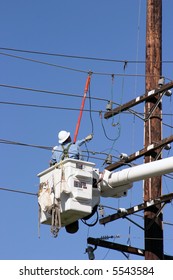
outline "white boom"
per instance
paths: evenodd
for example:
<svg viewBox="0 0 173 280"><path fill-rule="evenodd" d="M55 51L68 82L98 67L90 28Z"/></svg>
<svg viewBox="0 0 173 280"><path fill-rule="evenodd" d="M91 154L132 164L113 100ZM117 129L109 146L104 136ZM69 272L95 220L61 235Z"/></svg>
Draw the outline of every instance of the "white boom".
<svg viewBox="0 0 173 280"><path fill-rule="evenodd" d="M161 160L154 161L149 163L143 164L125 169L118 172L113 172L113 173L107 170L106 169L103 175L103 181L100 183L101 195L102 196L108 197L113 196L117 196L116 193L116 189L118 190L119 189L123 191L123 185L125 190L129 189L132 185L132 183L138 181L157 176L159 176L173 172L173 157L169 157Z"/></svg>

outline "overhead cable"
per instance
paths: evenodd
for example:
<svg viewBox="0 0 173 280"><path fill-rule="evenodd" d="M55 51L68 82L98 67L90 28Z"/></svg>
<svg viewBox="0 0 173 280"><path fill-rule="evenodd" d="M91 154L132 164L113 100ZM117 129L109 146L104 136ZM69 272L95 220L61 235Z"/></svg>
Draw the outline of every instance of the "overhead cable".
<svg viewBox="0 0 173 280"><path fill-rule="evenodd" d="M13 141L4 139L0 139L0 143L3 144L5 144L16 145L29 147L43 149L48 150L52 150L52 147L48 146L35 145L31 144L24 143L20 142Z"/></svg>
<svg viewBox="0 0 173 280"><path fill-rule="evenodd" d="M45 146L30 144L14 141L4 139L0 139L0 144L14 145L26 147L35 148L41 149L48 150L52 151L52 145L51 147L49 146ZM83 150L81 151L82 153L82 157L88 157L83 154L84 153L90 153L94 155L97 154L104 155L108 156L106 155L109 155L103 152L91 151L87 151ZM104 161L105 159L93 156L90 156L90 158L91 158ZM115 158L117 158L116 156Z"/></svg>
<svg viewBox="0 0 173 280"><path fill-rule="evenodd" d="M17 106L32 107L38 108L49 109L53 109L64 110L79 111L79 108L65 107L53 106L33 104L20 103L12 102L0 101L0 104L7 105L13 105ZM89 112L90 114L91 110L89 109L85 109L82 111ZM92 112L99 113L99 110L92 110Z"/></svg>
<svg viewBox="0 0 173 280"><path fill-rule="evenodd" d="M37 196L37 193L33 193L24 191L18 190L13 189L5 188L0 187L0 190L3 191L13 192L27 195Z"/></svg>
<svg viewBox="0 0 173 280"><path fill-rule="evenodd" d="M38 60L28 58L20 56L13 55L2 52L0 52L0 55L2 55L10 57L27 61L37 63L44 65L50 66L63 69L66 70L74 71L76 72L88 74L91 71L80 69L64 66L51 63ZM140 77L144 78L148 77L144 74L134 74L116 73L104 72L100 72L92 71L92 74L97 75L110 76L114 75L118 77L119 76L125 77L123 76L131 77ZM129 63L128 61L123 61L124 64L128 62ZM150 75L150 77L155 77L155 75ZM164 77L169 80L171 79Z"/></svg>
<svg viewBox="0 0 173 280"><path fill-rule="evenodd" d="M144 64L147 62L144 60L130 60L124 59L126 60L118 59L104 58L98 57L94 57L84 56L74 55L64 54L56 53L41 51L28 50L12 48L4 47L0 47L0 50L7 51L19 52L24 53L33 54L42 55L51 56L67 58L78 59L91 60L107 62L123 63L126 61L128 61L128 63L136 64L136 63L140 64ZM173 61L171 60L162 60L162 63L173 63Z"/></svg>
<svg viewBox="0 0 173 280"><path fill-rule="evenodd" d="M70 111L68 110L75 111L79 111L79 108L63 107L57 106L43 105L35 104L21 103L5 101L0 101L0 104L5 105L19 106L30 107L45 109L63 110L65 110ZM126 112L121 112L124 114L131 114L135 115L141 119L140 115L142 115L142 113L138 113L133 110L129 110ZM82 111L89 112L91 116L91 112L95 113L99 113L99 116L102 113L104 113L104 111L89 109L85 109ZM164 113L161 115L166 116L173 116L173 114L169 113ZM173 126L165 123L161 123L165 126L170 127L168 128L173 128ZM101 122L105 135L106 133L103 123L102 119L101 118ZM117 123L115 124L112 125L115 126L119 124ZM110 141L109 137L107 137ZM113 141L113 139L111 140Z"/></svg>
<svg viewBox="0 0 173 280"><path fill-rule="evenodd" d="M67 93L62 92L54 91L39 89L25 87L12 85L4 84L0 84L0 87L4 87L6 88L22 90L27 91L41 93L47 94L60 95L73 97L82 98L82 95L77 94ZM92 100L107 101L108 103L108 99L95 97L85 97L87 98L94 99ZM114 104L116 104L115 102Z"/></svg>
<svg viewBox="0 0 173 280"><path fill-rule="evenodd" d="M5 53L1 52L0 51L0 55L2 55L15 58L27 61L41 64L54 67L61 68L67 70L69 70L83 73L87 73L89 72L84 70L68 67L64 66L55 64L42 61L29 58L18 56Z"/></svg>
<svg viewBox="0 0 173 280"><path fill-rule="evenodd" d="M47 90L38 89L25 87L12 85L4 84L0 84L0 87L8 88L13 89L23 90L25 91L41 93L46 94L61 95L65 96L72 97L82 98L82 96L78 94L73 94L69 93L59 92ZM103 98L95 97L88 95L90 96L86 96L87 99L88 97L90 101L93 100L109 102L110 100ZM128 109L128 113L129 112L141 118L140 115L143 115L143 113L139 113L131 109ZM110 101L115 105L120 106L120 104L114 101ZM32 105L35 107L39 107L39 105ZM96 111L95 109L95 112L99 112L101 111ZM23 106L28 106L24 104ZM54 109L53 107L52 105L52 109ZM14 103L13 105L15 105ZM17 103L16 105L18 105ZM40 107L42 107L41 105ZM22 107L22 104L21 105Z"/></svg>

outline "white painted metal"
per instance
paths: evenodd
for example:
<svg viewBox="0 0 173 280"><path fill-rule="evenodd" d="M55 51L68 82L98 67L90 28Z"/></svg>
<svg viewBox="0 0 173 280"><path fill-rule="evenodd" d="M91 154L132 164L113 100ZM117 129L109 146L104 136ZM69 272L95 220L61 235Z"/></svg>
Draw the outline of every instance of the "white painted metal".
<svg viewBox="0 0 173 280"><path fill-rule="evenodd" d="M111 187L116 187L134 182L146 179L152 177L159 176L173 172L173 157L169 157L161 160L154 161L149 163L143 164L123 170L118 172L112 173L108 179L108 183L109 185L110 183Z"/></svg>
<svg viewBox="0 0 173 280"><path fill-rule="evenodd" d="M173 172L173 157L169 157L164 159L155 161L148 163L125 169L118 172L112 172L105 170L105 172L103 175L103 180L100 184L101 194L101 196L108 197L112 196L113 197L118 197L126 194L127 190L132 187L132 183L138 181L157 176L159 176Z"/></svg>

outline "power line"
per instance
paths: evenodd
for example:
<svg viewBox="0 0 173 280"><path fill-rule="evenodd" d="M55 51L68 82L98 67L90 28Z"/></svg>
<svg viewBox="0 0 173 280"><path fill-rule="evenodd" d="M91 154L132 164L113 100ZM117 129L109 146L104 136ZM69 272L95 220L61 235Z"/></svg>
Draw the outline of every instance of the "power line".
<svg viewBox="0 0 173 280"><path fill-rule="evenodd" d="M63 110L72 111L79 111L79 108L63 107L43 105L23 103L10 102L4 101L0 101L0 104L5 105L19 106L28 107L38 108L45 109ZM85 112L89 112L89 113L93 112L94 113L99 113L100 115L100 110L86 109L84 109ZM105 128L104 127L102 119L101 121L102 127L105 135L109 140L114 141L114 139L110 139L106 134ZM132 111L129 110L129 112L123 112L124 114L128 114L128 113L136 115L139 114L134 111L130 110ZM169 127L169 128L173 128L173 126L165 123L163 123L163 125ZM166 113L161 115L165 116L163 115L169 116L173 116L173 114ZM103 111L102 111L103 113L105 112Z"/></svg>
<svg viewBox="0 0 173 280"><path fill-rule="evenodd" d="M0 190L3 191L13 192L27 195L37 196L37 193L25 192L26 191L17 190L13 189L5 188L0 187Z"/></svg>
<svg viewBox="0 0 173 280"><path fill-rule="evenodd" d="M19 142L8 140L4 139L0 139L0 143L3 144L16 145L28 147L43 149L48 150L52 150L52 147L48 146L44 146L38 145L30 144Z"/></svg>
<svg viewBox="0 0 173 280"><path fill-rule="evenodd" d="M79 111L79 108L63 107L58 106L42 105L35 104L21 103L5 101L0 101L0 104L5 105L20 106L29 107L45 109L52 109L61 110L65 110L70 111L68 110L75 111ZM142 115L144 114L142 113L140 113L133 110L128 110L128 112L121 112L124 114L132 114L137 116ZM92 109L84 109L85 113L86 112L92 113L90 112L97 113L103 113L107 111L94 110ZM101 119L101 122L106 138L113 141L113 139L109 139L106 135L105 129L103 125L103 121ZM168 128L173 128L173 126L165 123L161 123L165 126L170 127ZM164 116L173 116L173 114L169 113L161 114Z"/></svg>
<svg viewBox="0 0 173 280"><path fill-rule="evenodd" d="M114 62L123 63L126 61L124 60L120 60L114 59L93 57L83 56L72 55L62 54L46 52L37 51L25 50L10 48L6 48L0 47L0 50L10 51L17 52L32 54L42 55L51 56L61 57L68 58L78 59L91 60L101 61L108 62Z"/></svg>
<svg viewBox="0 0 173 280"><path fill-rule="evenodd" d="M17 106L32 107L36 108L51 109L62 110L66 110L79 111L79 108L63 107L43 105L33 104L20 103L12 102L0 101L0 104L5 105L12 105ZM92 112L99 113L99 111L98 110L84 109L85 112Z"/></svg>
<svg viewBox="0 0 173 280"><path fill-rule="evenodd" d="M140 77L144 78L147 76L144 74L131 74L119 73L101 72L97 72L85 70L69 67L55 64L42 61L28 58L14 55L9 54L1 52L0 51L0 55L2 55L19 59L32 62L41 64L54 67L77 72L88 74L90 71L93 74L97 75L110 76L115 75L113 76L126 77ZM123 61L126 66L128 62L129 61ZM155 77L154 75L150 75L149 77ZM165 77L166 79L171 80L171 79Z"/></svg>
<svg viewBox="0 0 173 280"><path fill-rule="evenodd" d="M5 84L0 84L0 87L8 88L12 89L16 89L26 91L41 93L45 94L60 95L70 97L82 98L82 95L77 94L67 93L56 91L52 91L48 90L38 89L27 87L18 86ZM85 97L91 100L103 101L107 102L111 101L109 99L90 96L87 96ZM144 113L142 113L135 111L131 109L129 109L128 112L124 112L122 113L127 113L129 112L136 115L144 115ZM119 106L120 106L120 104L114 101L112 101L112 104ZM171 116L171 114L167 113L162 114L164 115ZM22 106L26 106L26 104L25 104ZM54 109L53 105L52 108ZM40 106L38 105L37 105L36 106ZM36 105L32 105L34 106Z"/></svg>
<svg viewBox="0 0 173 280"><path fill-rule="evenodd" d="M165 123L162 123L163 125L169 127L169 128L173 128L173 126ZM170 115L166 114L168 116L173 116L173 114L168 114ZM162 115L164 115L163 113Z"/></svg>
<svg viewBox="0 0 173 280"><path fill-rule="evenodd" d="M60 92L47 90L38 89L26 87L11 85L4 84L0 84L0 87L3 87L12 89L16 89L21 90L34 92L48 94L56 95L60 95L72 97L82 98L82 95L69 93ZM102 101L106 101L108 102L109 100L104 98L92 97L91 96L90 99ZM85 97L88 98L89 98L89 97Z"/></svg>
<svg viewBox="0 0 173 280"><path fill-rule="evenodd" d="M61 68L65 70L69 70L78 72L82 73L86 73L87 75L88 71L74 68L64 66L55 64L42 61L29 58L18 56L5 53L0 52L0 55L2 55L15 58L27 61L41 64L54 67L59 68Z"/></svg>
<svg viewBox="0 0 173 280"><path fill-rule="evenodd" d="M108 62L123 63L127 62L128 63L132 63L145 64L145 60L132 60L112 59L108 58L94 57L85 56L73 55L65 54L55 53L40 51L27 50L21 49L10 48L4 47L0 47L0 50L10 51L17 52L32 54L42 55L51 56L60 57L76 59L92 60L99 61ZM173 61L171 60L163 60L162 63L171 63L172 65Z"/></svg>
<svg viewBox="0 0 173 280"><path fill-rule="evenodd" d="M0 101L0 104L5 105L22 106L27 107L40 108L45 109L49 109L64 110L79 111L79 108L65 107L55 106L45 105L31 104L25 103L21 103L5 101ZM137 116L141 115L145 115L142 113L138 112L129 109L127 112L121 112L124 114L129 114L129 113ZM101 113L107 112L105 111L96 110L90 109L84 109L85 113L86 112L92 113L91 112L102 114ZM173 116L173 114L169 113L162 113L163 116ZM173 128L173 126L165 123L161 123L165 126L170 127L168 128ZM50 93L50 92L39 90L41 91L37 90L31 89L31 91L37 91L41 92ZM107 99L102 99L91 97L89 98L91 99L95 99L105 101ZM28 89L30 88L22 88L18 87L18 89L30 90ZM67 95L63 93L62 93L58 93L60 94ZM112 102L117 105L119 104L114 102ZM74 95L70 95L75 97L77 97ZM55 93L51 92L54 94L56 94L56 91ZM102 123L102 128L103 126L103 121ZM13 85L12 88L14 88ZM6 86L9 87L11 86ZM0 86L2 86L1 84ZM105 133L105 130L104 131Z"/></svg>
<svg viewBox="0 0 173 280"><path fill-rule="evenodd" d="M26 143L13 141L4 139L0 139L0 144L14 145L26 147L42 149L52 151L52 147L48 146L43 146L39 145L29 144ZM90 154L94 155L98 154L108 156L108 154L103 152L91 151L87 151L83 150L80 152L85 153L92 153ZM90 156L90 158L99 160L104 161L105 161L105 158L101 158L93 156ZM82 153L82 157L88 157L83 154ZM118 158L116 157L115 157L116 159Z"/></svg>
<svg viewBox="0 0 173 280"><path fill-rule="evenodd" d="M0 87L8 88L12 89L16 89L21 90L34 92L48 94L57 95L61 95L65 96L72 97L82 98L82 96L78 94L75 94L60 92L51 91L47 90L37 89L25 87L12 85L2 84L0 84ZM109 100L108 99L96 97L86 96L89 100L93 100L109 102ZM143 113L139 113L131 109L129 109L128 112L124 112L126 113L130 112L131 114L136 115L143 115ZM112 101L112 104L119 106L120 106L120 104L114 101ZM37 107L35 106L39 107L39 105L33 105L33 106ZM53 105L51 108L54 109ZM24 104L23 106L28 106ZM97 111L95 110L95 112L99 112ZM11 104L12 106L12 101ZM18 105L17 103L16 105ZM4 103L5 105L5 102ZM22 107L22 104L21 105Z"/></svg>

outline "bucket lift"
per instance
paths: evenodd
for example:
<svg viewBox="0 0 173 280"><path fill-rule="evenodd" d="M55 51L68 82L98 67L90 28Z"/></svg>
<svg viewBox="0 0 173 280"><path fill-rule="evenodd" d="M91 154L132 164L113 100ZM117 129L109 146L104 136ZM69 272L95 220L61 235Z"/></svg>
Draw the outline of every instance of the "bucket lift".
<svg viewBox="0 0 173 280"><path fill-rule="evenodd" d="M51 225L51 229L54 236L56 237L60 228L69 226L81 219L86 219L92 215L100 202L100 197L119 197L126 196L128 191L132 186L134 182L157 176L159 176L173 172L173 157L167 158L129 168L126 168L117 172L112 172L105 170L100 174L94 163L72 159L69 158L49 168L38 174L40 181L40 185L38 195L38 199L40 210L40 223Z"/></svg>
<svg viewBox="0 0 173 280"><path fill-rule="evenodd" d="M96 169L94 163L71 159L69 158L49 168L38 174L38 176L40 179L40 184L38 196L38 200L40 208L40 223L45 224L51 225L53 228L53 234L56 235L61 227L64 227L74 223L75 222L92 214L93 209L99 204L100 200L100 192L95 183L98 181L99 176L98 169Z"/></svg>

